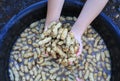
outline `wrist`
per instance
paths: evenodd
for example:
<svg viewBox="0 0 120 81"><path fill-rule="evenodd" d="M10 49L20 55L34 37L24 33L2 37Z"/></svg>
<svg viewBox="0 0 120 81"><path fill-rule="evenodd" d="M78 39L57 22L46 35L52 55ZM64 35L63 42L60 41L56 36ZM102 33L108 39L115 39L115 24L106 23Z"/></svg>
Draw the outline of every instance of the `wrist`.
<svg viewBox="0 0 120 81"><path fill-rule="evenodd" d="M75 40L76 38L78 42L79 40L77 39L81 39L81 36L83 36L79 34L74 30L73 29L69 32L72 33L75 38Z"/></svg>
<svg viewBox="0 0 120 81"><path fill-rule="evenodd" d="M46 19L45 26L47 29L51 23L54 22L59 22L59 18L54 19L50 20L52 19Z"/></svg>
<svg viewBox="0 0 120 81"><path fill-rule="evenodd" d="M76 33L81 37L87 28L87 25L83 22L82 21L80 22L76 21L73 26L71 30L71 31Z"/></svg>
<svg viewBox="0 0 120 81"><path fill-rule="evenodd" d="M82 34L83 36L84 31L80 29L81 28L77 26L73 26L71 30L71 31L74 35L78 35L81 39Z"/></svg>

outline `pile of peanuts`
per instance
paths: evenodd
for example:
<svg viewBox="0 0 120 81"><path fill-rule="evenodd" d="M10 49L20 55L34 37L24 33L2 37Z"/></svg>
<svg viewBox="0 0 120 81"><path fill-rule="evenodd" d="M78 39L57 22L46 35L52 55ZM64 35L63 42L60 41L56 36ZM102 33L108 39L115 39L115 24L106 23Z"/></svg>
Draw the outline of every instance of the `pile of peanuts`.
<svg viewBox="0 0 120 81"><path fill-rule="evenodd" d="M41 19L40 21L33 22L30 26L23 31L20 36L15 43L11 52L9 62L9 72L11 81L75 81L79 79L81 79L84 81L110 81L111 75L111 64L109 51L108 51L106 46L103 40L97 32L90 26L88 28L85 32L83 36L82 35L83 47L82 53L81 55L76 57L76 53L78 49L79 45L72 35L72 34L68 32L71 30L72 24L76 21L76 17L60 17L60 22L56 23L56 22L51 23L51 24L47 31L44 31L44 27L45 19ZM73 61L74 63L73 65L69 65L68 61Z"/></svg>
<svg viewBox="0 0 120 81"><path fill-rule="evenodd" d="M68 31L68 28L70 27L66 27L62 26L62 23L58 22L59 23L53 22L52 22L48 28L48 30L47 30L40 35L40 41L38 43L40 46L40 48L45 48L44 49L44 51L43 51L40 49L38 50L45 53L45 54L49 54L47 55L54 57L52 58L57 59L58 63L63 65L66 66L71 65L68 63L71 63L72 65L72 63L77 61L77 57L79 56L76 55L79 48L79 42L78 44L73 35L73 34ZM37 22L36 22L30 25L32 26L29 27L34 27L36 23L39 23Z"/></svg>

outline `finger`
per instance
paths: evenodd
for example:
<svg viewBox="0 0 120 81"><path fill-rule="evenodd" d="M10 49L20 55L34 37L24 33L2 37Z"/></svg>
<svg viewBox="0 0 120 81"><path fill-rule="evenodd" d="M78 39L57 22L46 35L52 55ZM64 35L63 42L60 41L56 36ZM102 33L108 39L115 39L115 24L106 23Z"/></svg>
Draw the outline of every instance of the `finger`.
<svg viewBox="0 0 120 81"><path fill-rule="evenodd" d="M77 77L76 76L76 81L83 81L83 80Z"/></svg>
<svg viewBox="0 0 120 81"><path fill-rule="evenodd" d="M69 65L72 65L74 63L71 61L69 61Z"/></svg>
<svg viewBox="0 0 120 81"><path fill-rule="evenodd" d="M79 56L81 53L80 47L79 47L77 52L76 55L77 56Z"/></svg>
<svg viewBox="0 0 120 81"><path fill-rule="evenodd" d="M80 42L80 55L82 53L83 47L82 40L80 40L79 44Z"/></svg>
<svg viewBox="0 0 120 81"><path fill-rule="evenodd" d="M47 56L49 56L47 52L44 54Z"/></svg>
<svg viewBox="0 0 120 81"><path fill-rule="evenodd" d="M82 41L80 39L79 43L80 45L76 54L78 56L82 53L83 45L82 46Z"/></svg>

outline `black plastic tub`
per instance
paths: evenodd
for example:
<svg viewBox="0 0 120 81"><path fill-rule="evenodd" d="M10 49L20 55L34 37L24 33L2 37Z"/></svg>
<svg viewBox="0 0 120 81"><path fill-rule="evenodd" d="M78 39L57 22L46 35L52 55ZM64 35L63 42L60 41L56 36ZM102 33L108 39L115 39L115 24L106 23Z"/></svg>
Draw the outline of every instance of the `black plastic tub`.
<svg viewBox="0 0 120 81"><path fill-rule="evenodd" d="M47 5L47 1L45 0L40 2L39 2L32 5L22 11L13 17L11 19L0 31L0 81L10 81L10 79L8 71L9 60L10 52L12 48L13 45L19 36L22 31L31 23L37 20L40 20L41 18L45 18L46 14ZM101 13L94 21L92 24L92 25L97 32L101 35L105 42L105 44L106 44L111 56L111 64L112 68L111 75L112 73L111 81L119 81L120 79L120 31L118 27L112 22L110 18L109 18L103 13ZM81 2L72 0L66 0L66 1L63 8L62 15L65 16L78 16L83 5Z"/></svg>

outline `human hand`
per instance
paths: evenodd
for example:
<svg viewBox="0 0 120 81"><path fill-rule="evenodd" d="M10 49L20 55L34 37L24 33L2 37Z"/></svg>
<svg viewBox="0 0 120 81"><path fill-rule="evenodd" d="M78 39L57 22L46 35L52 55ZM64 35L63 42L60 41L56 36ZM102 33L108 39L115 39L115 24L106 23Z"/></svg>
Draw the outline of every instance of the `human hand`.
<svg viewBox="0 0 120 81"><path fill-rule="evenodd" d="M76 76L76 81L84 81L84 80L77 77Z"/></svg>
<svg viewBox="0 0 120 81"><path fill-rule="evenodd" d="M49 28L53 25L59 22L60 22L58 18L57 20L51 21L53 22L48 22L46 21L45 23L44 32L48 30L48 28Z"/></svg>
<svg viewBox="0 0 120 81"><path fill-rule="evenodd" d="M77 34L79 33L77 32L73 29L69 32L73 33L73 34L75 38L78 42L80 45L78 50L76 54L78 56L82 53L83 45L82 44L81 35Z"/></svg>
<svg viewBox="0 0 120 81"><path fill-rule="evenodd" d="M48 30L49 26L51 23L49 23L45 22L44 31L44 32Z"/></svg>
<svg viewBox="0 0 120 81"><path fill-rule="evenodd" d="M44 32L47 31L48 27L46 25L44 28Z"/></svg>

